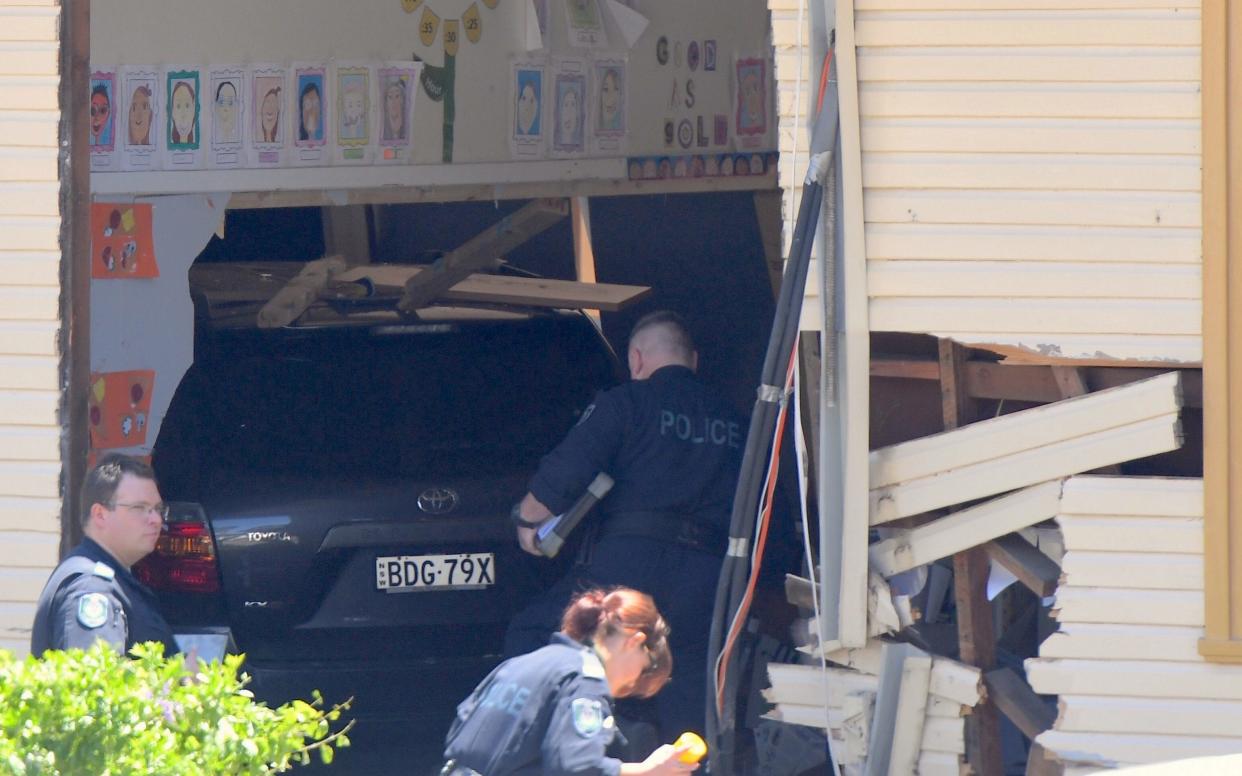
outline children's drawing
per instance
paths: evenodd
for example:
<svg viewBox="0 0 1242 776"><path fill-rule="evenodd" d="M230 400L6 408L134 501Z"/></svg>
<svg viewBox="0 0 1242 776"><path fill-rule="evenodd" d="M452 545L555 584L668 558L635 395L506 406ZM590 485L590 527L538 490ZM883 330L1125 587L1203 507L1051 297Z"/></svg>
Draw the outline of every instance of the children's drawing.
<svg viewBox="0 0 1242 776"><path fill-rule="evenodd" d="M625 63L618 61L602 61L595 64L595 72L597 83L596 134L601 135L617 136L624 135L627 126L626 81L626 72Z"/></svg>
<svg viewBox="0 0 1242 776"><path fill-rule="evenodd" d="M115 118L113 108L116 86L116 73L111 71L100 71L92 74L90 81L90 147L92 153L110 153L114 150L115 140Z"/></svg>
<svg viewBox="0 0 1242 776"><path fill-rule="evenodd" d="M160 276L153 249L152 208L151 204L124 204L92 203L91 208L91 274L93 278L106 279L154 278Z"/></svg>
<svg viewBox="0 0 1242 776"><path fill-rule="evenodd" d="M584 103L585 95L585 78L579 75L559 74L556 81L556 114L554 146L560 151L582 151L582 140L585 121Z"/></svg>
<svg viewBox="0 0 1242 776"><path fill-rule="evenodd" d="M167 112L167 146L170 151L180 151L197 150L200 145L199 86L199 70L177 70L166 73L167 101L169 108Z"/></svg>
<svg viewBox="0 0 1242 776"><path fill-rule="evenodd" d="M519 158L536 158L540 156L543 145L543 116L544 66L538 62L518 62L512 66L511 128L510 143L513 156Z"/></svg>
<svg viewBox="0 0 1242 776"><path fill-rule="evenodd" d="M380 99L380 126L379 149L375 161L382 163L409 163L411 153L415 101L422 63L402 62L388 64L378 70L376 75Z"/></svg>
<svg viewBox="0 0 1242 776"><path fill-rule="evenodd" d="M596 0L563 0L565 6L570 44L577 47L594 48L606 47L608 42L604 30L601 13Z"/></svg>
<svg viewBox="0 0 1242 776"><path fill-rule="evenodd" d="M159 100L158 73L154 68L134 67L120 69L117 81L121 102L120 115L125 125L121 133L121 170L150 170L159 168L159 159L156 152L159 135L158 130L153 130L159 116L157 106Z"/></svg>
<svg viewBox="0 0 1242 776"><path fill-rule="evenodd" d="M336 67L334 82L336 109L336 162L349 164L366 163L370 161L374 134L372 124L372 68L365 64L341 64Z"/></svg>
<svg viewBox="0 0 1242 776"><path fill-rule="evenodd" d="M147 419L150 412L151 398L155 374L153 370L133 370L121 372L91 373L90 378L91 388L88 397L88 408L91 447L96 450L121 448L144 445L146 440Z"/></svg>
<svg viewBox="0 0 1242 776"><path fill-rule="evenodd" d="M283 165L288 130L284 109L286 97L286 72L282 67L271 65L254 65L250 71L248 105L250 109L249 131L251 152L250 157L252 167L274 167Z"/></svg>
<svg viewBox="0 0 1242 776"><path fill-rule="evenodd" d="M626 65L624 60L596 60L593 64L594 92L591 126L592 152L617 152L621 150L628 129L627 110L627 86Z"/></svg>
<svg viewBox="0 0 1242 776"><path fill-rule="evenodd" d="M246 90L247 82L244 69L240 66L211 68L208 75L208 98L210 102L210 166L218 168L236 168L244 165L245 120L247 116Z"/></svg>
<svg viewBox="0 0 1242 776"><path fill-rule="evenodd" d="M768 131L768 117L767 64L763 58L739 58L736 63L735 126L735 133L741 144L747 147L756 147L762 143Z"/></svg>
<svg viewBox="0 0 1242 776"><path fill-rule="evenodd" d="M368 78L366 73L350 73L339 75L338 82L340 93L340 115L338 136L343 145L360 145L365 143L369 135L368 118Z"/></svg>
<svg viewBox="0 0 1242 776"><path fill-rule="evenodd" d="M322 63L295 63L291 67L290 100L286 107L293 148L288 155L288 162L293 165L310 166L323 166L331 163L331 156L327 141L329 133L328 126L331 115L328 79L326 65Z"/></svg>

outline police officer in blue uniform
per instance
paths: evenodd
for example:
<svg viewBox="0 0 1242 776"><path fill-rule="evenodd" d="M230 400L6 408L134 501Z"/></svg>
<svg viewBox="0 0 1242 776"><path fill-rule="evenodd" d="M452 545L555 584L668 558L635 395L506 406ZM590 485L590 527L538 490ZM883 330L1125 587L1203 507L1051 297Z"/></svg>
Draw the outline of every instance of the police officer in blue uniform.
<svg viewBox="0 0 1242 776"><path fill-rule="evenodd" d="M523 774L601 776L683 774L697 767L680 761L683 750L665 744L640 763L624 763L605 754L617 733L612 712L613 698L631 695L650 696L667 682L672 662L667 643L667 628L650 596L621 587L610 591L595 589L580 594L564 611L560 630L548 645L500 664L460 706L446 739L444 776L506 776Z"/></svg>
<svg viewBox="0 0 1242 776"><path fill-rule="evenodd" d="M159 612L154 593L134 577L129 568L152 551L161 534L167 509L160 496L151 467L138 460L118 453L105 456L86 476L81 495L81 517L85 538L57 567L39 597L31 638L31 654L39 656L49 649L88 648L101 639L126 654L133 645L148 641L163 642L166 656L179 651L168 623Z"/></svg>
<svg viewBox="0 0 1242 776"><path fill-rule="evenodd" d="M671 684L656 700L661 740L670 740L688 729L703 734L706 697L707 644L717 580L728 539L729 521L745 437L743 420L723 397L696 378L697 353L684 324L673 313L657 312L640 319L632 331L627 354L632 381L601 394L563 441L543 459L529 486L529 492L513 511L519 542L526 551L539 555L535 537L540 523L567 510L601 470L611 475L616 484L599 506L598 535L569 574L512 621L506 637L506 654L519 654L537 645L573 592L588 586L624 585L651 594L671 626L670 644L678 668Z"/></svg>

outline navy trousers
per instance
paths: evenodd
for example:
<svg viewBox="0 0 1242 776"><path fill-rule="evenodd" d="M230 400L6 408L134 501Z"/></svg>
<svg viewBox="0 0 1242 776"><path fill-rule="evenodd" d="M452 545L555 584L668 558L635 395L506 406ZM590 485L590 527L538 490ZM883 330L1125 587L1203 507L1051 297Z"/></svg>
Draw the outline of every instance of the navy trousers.
<svg viewBox="0 0 1242 776"><path fill-rule="evenodd" d="M673 658L672 679L655 698L662 740L668 744L688 729L703 735L705 726L707 650L714 599L722 561L721 557L655 539L627 536L608 536L597 541L586 564L574 566L570 573L512 619L505 640L506 658L545 646L551 633L559 629L561 616L573 594L592 587L626 586L651 595L670 628L669 643Z"/></svg>

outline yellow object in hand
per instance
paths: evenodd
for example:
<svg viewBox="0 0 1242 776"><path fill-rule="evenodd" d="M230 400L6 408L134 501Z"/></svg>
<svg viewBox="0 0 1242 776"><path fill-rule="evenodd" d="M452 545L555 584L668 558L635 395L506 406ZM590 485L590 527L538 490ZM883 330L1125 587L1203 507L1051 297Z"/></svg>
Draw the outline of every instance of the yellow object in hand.
<svg viewBox="0 0 1242 776"><path fill-rule="evenodd" d="M690 764L699 762L707 753L707 745L697 734L691 731L687 731L680 736L673 745L675 749L687 748L678 758L681 762Z"/></svg>

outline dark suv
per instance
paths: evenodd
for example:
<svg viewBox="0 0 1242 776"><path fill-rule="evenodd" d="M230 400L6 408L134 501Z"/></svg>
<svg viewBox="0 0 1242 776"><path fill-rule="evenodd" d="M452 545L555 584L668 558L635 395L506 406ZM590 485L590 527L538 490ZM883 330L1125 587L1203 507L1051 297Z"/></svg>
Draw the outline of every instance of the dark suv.
<svg viewBox="0 0 1242 776"><path fill-rule="evenodd" d="M168 533L141 572L160 593L175 630L225 624L245 655L257 697L277 703L321 688L329 701L356 698L351 715L374 728L384 719L406 727L424 713L435 714L432 731L444 730L450 720L442 705L428 704L429 692L460 701L497 659L508 619L561 572L568 552L555 563L532 558L517 548L508 513L538 461L564 435L597 391L620 377L618 361L593 322L582 313L528 309L432 309L415 322L373 312L266 331L220 317L197 292L195 360L178 388L154 447L153 459L164 497L175 506Z"/></svg>

